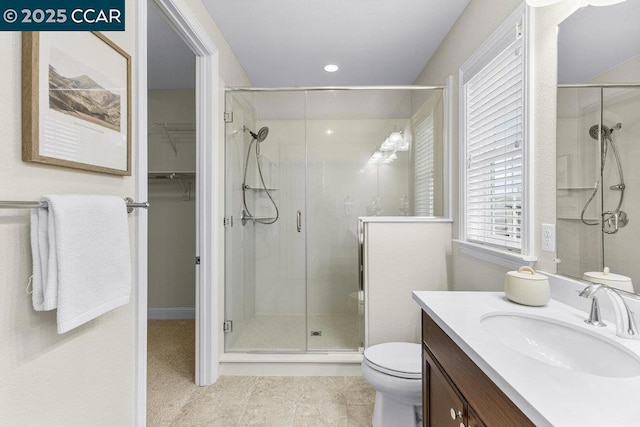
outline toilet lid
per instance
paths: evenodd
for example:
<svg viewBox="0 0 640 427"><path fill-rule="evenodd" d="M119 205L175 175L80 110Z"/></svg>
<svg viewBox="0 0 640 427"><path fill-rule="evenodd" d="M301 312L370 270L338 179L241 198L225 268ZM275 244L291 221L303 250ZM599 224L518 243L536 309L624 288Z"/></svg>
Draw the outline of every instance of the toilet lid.
<svg viewBox="0 0 640 427"><path fill-rule="evenodd" d="M422 369L421 348L420 344L400 342L378 344L370 347L364 351L364 357L369 366L381 372L401 378L418 379L422 377Z"/></svg>

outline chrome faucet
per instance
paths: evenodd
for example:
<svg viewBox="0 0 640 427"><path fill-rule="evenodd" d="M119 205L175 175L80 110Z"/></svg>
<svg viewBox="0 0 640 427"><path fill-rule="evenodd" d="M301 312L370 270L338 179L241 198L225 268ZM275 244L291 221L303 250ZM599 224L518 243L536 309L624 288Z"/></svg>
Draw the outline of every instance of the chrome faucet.
<svg viewBox="0 0 640 427"><path fill-rule="evenodd" d="M585 320L586 323L599 326L606 326L600 319L599 307L596 296L601 291L605 293L610 299L614 308L616 324L616 335L623 338L632 339L640 339L640 333L636 324L633 314L622 297L620 292L623 292L602 284L591 284L579 293L579 296L592 299L592 305L589 319Z"/></svg>

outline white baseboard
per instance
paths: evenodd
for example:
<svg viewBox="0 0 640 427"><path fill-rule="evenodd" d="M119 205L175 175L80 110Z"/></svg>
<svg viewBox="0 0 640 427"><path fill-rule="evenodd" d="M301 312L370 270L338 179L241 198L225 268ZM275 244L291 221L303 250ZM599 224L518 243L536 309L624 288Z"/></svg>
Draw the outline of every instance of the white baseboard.
<svg viewBox="0 0 640 427"><path fill-rule="evenodd" d="M195 308L189 307L163 307L153 308L149 307L148 310L148 320L166 320L189 319L195 319Z"/></svg>

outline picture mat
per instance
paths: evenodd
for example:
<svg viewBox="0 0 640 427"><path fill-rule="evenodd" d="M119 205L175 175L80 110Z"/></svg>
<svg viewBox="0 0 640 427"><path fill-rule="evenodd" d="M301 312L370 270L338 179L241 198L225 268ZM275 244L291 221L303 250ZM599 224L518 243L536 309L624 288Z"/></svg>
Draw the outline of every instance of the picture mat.
<svg viewBox="0 0 640 427"><path fill-rule="evenodd" d="M39 59L38 75L39 79L39 155L107 168L127 171L128 166L128 149L127 98L128 68L127 59L109 45L92 33L48 32L40 34ZM57 71L66 77L77 77L86 74L97 83L120 97L120 132L87 120L57 111L50 107L49 88L49 65L53 59ZM64 58L73 58L66 62Z"/></svg>

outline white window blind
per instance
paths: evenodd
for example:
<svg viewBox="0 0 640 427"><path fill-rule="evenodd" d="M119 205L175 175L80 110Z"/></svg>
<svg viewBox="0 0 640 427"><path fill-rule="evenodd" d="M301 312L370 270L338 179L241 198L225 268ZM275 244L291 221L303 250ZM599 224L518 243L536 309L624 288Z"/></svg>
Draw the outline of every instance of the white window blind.
<svg viewBox="0 0 640 427"><path fill-rule="evenodd" d="M465 229L467 241L494 246L514 252L521 252L523 232L523 142L524 96L523 38L519 34L511 37L510 43L468 79L464 84L465 136Z"/></svg>
<svg viewBox="0 0 640 427"><path fill-rule="evenodd" d="M425 119L418 123L415 129L414 150L414 194L415 216L434 216L434 122L433 113L430 113Z"/></svg>

